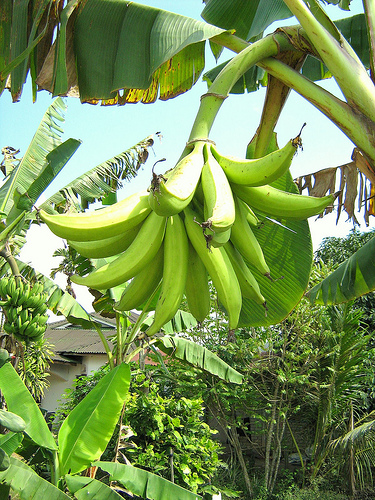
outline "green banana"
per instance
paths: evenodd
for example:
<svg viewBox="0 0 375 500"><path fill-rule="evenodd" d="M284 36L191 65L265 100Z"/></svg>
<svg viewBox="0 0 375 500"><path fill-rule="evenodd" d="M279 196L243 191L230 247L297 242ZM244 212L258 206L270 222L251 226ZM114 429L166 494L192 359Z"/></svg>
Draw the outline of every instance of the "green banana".
<svg viewBox="0 0 375 500"><path fill-rule="evenodd" d="M328 195L321 197L306 196L281 190L269 185L255 187L243 186L232 183L232 189L235 194L252 208L277 219L286 219L303 220L315 215L320 215L330 204L331 206L335 200L338 194Z"/></svg>
<svg viewBox="0 0 375 500"><path fill-rule="evenodd" d="M71 275L71 281L79 285L82 285L99 290L105 290L121 284L132 278L141 271L141 269L153 259L161 245L164 236L166 221L164 217L158 216L155 212L151 211L131 245L121 254L109 263L92 272L84 277L76 275Z"/></svg>
<svg viewBox="0 0 375 500"><path fill-rule="evenodd" d="M200 226L197 222L198 218L198 214L189 207L184 210L186 228L189 239L205 266L211 278L217 292L218 297L227 312L229 319L229 329L232 330L237 326L242 305L242 297L240 287L235 272L228 256L223 247L216 247L208 248Z"/></svg>
<svg viewBox="0 0 375 500"><path fill-rule="evenodd" d="M138 225L118 235L103 239L90 241L78 241L68 240L67 243L79 253L85 257L93 259L109 257L116 255L126 250L130 246L141 227L141 224Z"/></svg>
<svg viewBox="0 0 375 500"><path fill-rule="evenodd" d="M205 221L204 223L214 234L226 231L232 226L235 218L235 207L231 188L227 178L223 170L211 153L207 145L204 146L204 152L206 160L203 166L201 176L201 181L204 197L204 213Z"/></svg>
<svg viewBox="0 0 375 500"><path fill-rule="evenodd" d="M211 245L215 247L223 246L224 244L228 242L231 236L231 227L226 230L225 231L212 234L206 234L206 240L209 246Z"/></svg>
<svg viewBox="0 0 375 500"><path fill-rule="evenodd" d="M140 309L142 305L153 293L161 281L163 272L163 245L161 245L156 255L132 280L127 286L121 296L120 300L114 304L114 309L121 311L129 311L133 309L141 310Z"/></svg>
<svg viewBox="0 0 375 500"><path fill-rule="evenodd" d="M247 204L248 203L243 202L243 206L246 211L246 218L248 223L253 227L259 227L261 223L261 222L253 211Z"/></svg>
<svg viewBox="0 0 375 500"><path fill-rule="evenodd" d="M228 179L232 182L243 185L252 186L260 186L271 183L280 177L289 170L293 158L298 148L301 144L300 134L297 137L288 141L286 145L282 148L270 153L264 157L252 159L241 159L233 157L226 157L222 155L211 145L212 154L223 169Z"/></svg>
<svg viewBox="0 0 375 500"><path fill-rule="evenodd" d="M0 297L5 298L7 294L8 277L7 276L3 276L0 280Z"/></svg>
<svg viewBox="0 0 375 500"><path fill-rule="evenodd" d="M15 294L17 287L16 281L14 276L13 275L9 278L7 286L7 293L11 298Z"/></svg>
<svg viewBox="0 0 375 500"><path fill-rule="evenodd" d="M185 292L189 310L196 320L200 323L209 315L211 302L207 271L202 261L197 253L191 243L189 243L189 250L188 271L186 283Z"/></svg>
<svg viewBox="0 0 375 500"><path fill-rule="evenodd" d="M254 300L257 304L262 305L266 308L266 300L262 294L258 283L256 279L250 270L247 266L240 253L229 241L224 247L230 259L237 276L240 286L243 297L248 298Z"/></svg>
<svg viewBox="0 0 375 500"><path fill-rule="evenodd" d="M150 187L149 200L150 207L160 216L167 216L174 215L180 212L189 204L193 197L199 181L204 162L203 151L204 142L197 142L193 144L193 149L189 154L182 158L170 172L166 180L161 176L157 176Z"/></svg>
<svg viewBox="0 0 375 500"><path fill-rule="evenodd" d="M168 217L166 227L164 241L164 252L163 275L160 294L155 309L154 318L152 323L145 332L148 336L152 336L159 332L162 327L175 315L182 300L185 288L188 269L188 261L189 253L188 240L184 224L179 214Z"/></svg>
<svg viewBox="0 0 375 500"><path fill-rule="evenodd" d="M249 264L253 265L260 273L266 276L270 276L270 270L265 260L262 249L246 218L246 210L243 206L243 202L235 196L236 218L231 230L231 241L233 244Z"/></svg>
<svg viewBox="0 0 375 500"><path fill-rule="evenodd" d="M137 225L145 219L149 213L151 209L148 203L148 191L141 191L105 208L91 212L66 214L51 215L42 210L38 211L41 220L46 223L50 230L56 235L67 240L80 241L90 241L104 239L113 236L119 235Z"/></svg>

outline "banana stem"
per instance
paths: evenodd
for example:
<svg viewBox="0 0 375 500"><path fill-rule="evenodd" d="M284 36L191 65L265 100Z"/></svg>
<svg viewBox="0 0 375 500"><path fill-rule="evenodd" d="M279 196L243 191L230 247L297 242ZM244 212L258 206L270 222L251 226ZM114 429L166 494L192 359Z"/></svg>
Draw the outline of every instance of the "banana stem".
<svg viewBox="0 0 375 500"><path fill-rule="evenodd" d="M210 87L208 93L202 96L201 103L190 134L188 142L207 139L217 114L223 102L238 79L242 76L253 66L265 58L276 55L281 51L294 49L285 36L280 33L275 33L249 45L246 42L240 53L225 65ZM237 41L232 45L239 48Z"/></svg>
<svg viewBox="0 0 375 500"><path fill-rule="evenodd" d="M368 41L370 53L370 75L373 82L375 83L375 4L374 0L363 0L363 5L365 14L367 30Z"/></svg>
<svg viewBox="0 0 375 500"><path fill-rule="evenodd" d="M277 59L271 58L266 58L258 64L271 74L285 83L310 102L329 118L332 122L336 124L372 162L375 162L375 153L374 122L368 119L368 117L357 112L348 104L342 101L327 91Z"/></svg>
<svg viewBox="0 0 375 500"><path fill-rule="evenodd" d="M323 19L326 23L330 22L330 30L326 29L310 10L303 0L285 0L285 3L298 20L302 26L324 62L334 77L348 102L354 108L358 110L373 121L375 121L375 87L364 66L350 45L336 29L335 36L331 35L333 24L321 8L318 17Z"/></svg>
<svg viewBox="0 0 375 500"><path fill-rule="evenodd" d="M100 338L105 350L107 355L110 368L112 371L114 368L114 364L113 355L109 346L108 342L106 338L102 332L100 326L94 322L93 323L93 324Z"/></svg>
<svg viewBox="0 0 375 500"><path fill-rule="evenodd" d="M20 274L19 268L16 260L12 254L10 250L9 245L7 242L2 249L0 251L0 257L3 257L11 268L11 271L14 276L19 276Z"/></svg>

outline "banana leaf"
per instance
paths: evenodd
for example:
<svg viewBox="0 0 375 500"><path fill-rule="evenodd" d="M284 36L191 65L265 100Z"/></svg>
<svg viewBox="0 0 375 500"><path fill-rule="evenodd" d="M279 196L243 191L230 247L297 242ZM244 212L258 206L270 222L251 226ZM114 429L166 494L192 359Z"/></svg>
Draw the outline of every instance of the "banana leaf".
<svg viewBox="0 0 375 500"><path fill-rule="evenodd" d="M26 152L17 168L13 170L10 176L0 188L0 210L8 215L14 203L13 199L16 189L23 194L28 191L29 187L37 178L47 162L47 155L58 146L61 144L61 139L62 131L60 123L64 121L64 114L66 110L66 106L64 102L61 98L57 98L48 108L43 117Z"/></svg>
<svg viewBox="0 0 375 500"><path fill-rule="evenodd" d="M58 435L60 466L62 475L69 473L74 474L80 472L90 466L91 462L100 458L113 434L128 392L130 381L130 369L128 365L122 363L105 375L88 395L75 407L64 421L59 431Z"/></svg>
<svg viewBox="0 0 375 500"><path fill-rule="evenodd" d="M344 262L332 273L320 283L309 290L306 294L311 304L338 304L350 301L374 290L375 290L375 263L374 259L375 247L375 237L372 238L348 259Z"/></svg>
<svg viewBox="0 0 375 500"><path fill-rule="evenodd" d="M45 65L43 73L39 75L37 81L39 86L49 90L54 94L66 95L69 90L69 82L77 81L81 101L95 103L101 99L106 104L123 104L127 102L154 102L158 96L162 99L172 98L190 89L198 79L204 67L204 53L206 40L222 33L224 30L200 21L149 6L119 1L103 4L102 0L90 0L78 5L74 25L70 28L68 23L64 34L51 49L51 54L58 54L56 69L53 64ZM68 68L72 68L74 74L69 74ZM63 48L59 47L59 43L64 43ZM67 47L75 47L71 52Z"/></svg>
<svg viewBox="0 0 375 500"><path fill-rule="evenodd" d="M0 446L9 456L13 455L11 454L16 451L23 439L23 434L20 432L7 432L6 434L2 435L0 435Z"/></svg>
<svg viewBox="0 0 375 500"><path fill-rule="evenodd" d="M242 0L208 0L202 13L202 18L207 22L214 25L228 30L235 29L237 36L247 41L255 41L255 38L262 34L267 27L275 21L292 17L291 12L282 0L254 0L250 2L245 2Z"/></svg>
<svg viewBox="0 0 375 500"><path fill-rule="evenodd" d="M79 205L78 200L78 196L91 203L121 187L123 179L127 181L136 176L140 167L148 159L148 148L152 147L154 141L152 136L148 136L133 146L91 169L60 189L39 206L49 213L56 213L56 208L63 206L67 203L71 206Z"/></svg>
<svg viewBox="0 0 375 500"><path fill-rule="evenodd" d="M7 408L13 413L20 416L26 424L24 432L38 445L49 450L57 450L57 445L37 404L13 367L10 363L5 363L0 369L0 389L4 397L7 404Z"/></svg>
<svg viewBox="0 0 375 500"><path fill-rule="evenodd" d="M201 496L185 489L161 477L144 470L128 465L110 462L103 462L99 461L92 464L99 467L104 471L110 473L110 479L120 482L123 486L134 494L146 499L153 500L167 499L180 500L197 500L202 498Z"/></svg>
<svg viewBox="0 0 375 500"><path fill-rule="evenodd" d="M242 375L221 359L215 354L204 347L190 340L175 336L165 335L156 344L160 350L171 356L186 362L191 365L218 377L227 382L241 384L243 379Z"/></svg>
<svg viewBox="0 0 375 500"><path fill-rule="evenodd" d="M88 477L68 475L65 475L65 480L70 492L74 494L74 497L80 500L119 500L123 498L122 496L118 494L115 490L104 483L92 478Z"/></svg>
<svg viewBox="0 0 375 500"><path fill-rule="evenodd" d="M66 494L55 486L41 477L30 467L16 458L10 456L10 466L5 472L0 472L0 482L10 485L13 492L16 493L21 500L45 500L48 498L55 500L66 500L72 498Z"/></svg>

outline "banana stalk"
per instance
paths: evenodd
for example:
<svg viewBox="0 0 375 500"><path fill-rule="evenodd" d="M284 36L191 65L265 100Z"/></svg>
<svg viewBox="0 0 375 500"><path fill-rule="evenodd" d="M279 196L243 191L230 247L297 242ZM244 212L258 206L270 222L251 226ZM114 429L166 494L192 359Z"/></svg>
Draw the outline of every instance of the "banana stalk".
<svg viewBox="0 0 375 500"><path fill-rule="evenodd" d="M346 40L338 31L332 34L332 23L321 8L312 0L312 6L317 12L316 16L311 12L306 3L301 0L285 0L286 4L301 24L313 44L317 50L322 60L326 65L337 82L344 95L353 108L360 110L365 115L375 122L375 87L364 66L350 45ZM319 21L318 16L328 26L326 27Z"/></svg>

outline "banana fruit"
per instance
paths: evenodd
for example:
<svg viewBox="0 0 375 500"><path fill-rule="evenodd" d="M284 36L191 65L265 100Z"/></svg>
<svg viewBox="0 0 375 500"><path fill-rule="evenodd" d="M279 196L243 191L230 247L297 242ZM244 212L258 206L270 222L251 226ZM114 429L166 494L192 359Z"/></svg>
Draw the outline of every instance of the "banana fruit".
<svg viewBox="0 0 375 500"><path fill-rule="evenodd" d="M164 249L162 244L156 255L131 281L127 286L122 294L120 300L113 305L117 311L129 311L133 309L141 310L143 304L156 290L163 276L163 261Z"/></svg>
<svg viewBox="0 0 375 500"><path fill-rule="evenodd" d="M40 210L40 218L57 235L63 238L82 255L91 259L109 258L107 263L86 276L72 275L71 282L99 290L103 290L129 282L125 288L120 299L114 306L117 311L140 310L149 301L155 310L153 321L145 332L152 338L175 314L185 294L189 310L200 324L209 315L211 303L210 282L216 290L216 294L228 317L228 327L231 331L238 326L243 298L254 300L254 307L262 307L267 315L266 299L256 278L259 273L269 278L272 272L256 236L264 218L301 220L320 214L335 201L335 194L319 198L289 193L274 187L270 184L286 173L301 142L301 133L283 147L261 158L243 159L222 156L212 141L203 138L188 142L186 153L174 167L161 175L154 174L149 188L111 206L90 213L50 215ZM29 298L30 286L24 283L25 293L14 283L0 280L0 305L9 309L5 328L31 337L40 335L44 321L40 301L44 291L35 289ZM157 298L156 303L148 300L152 297Z"/></svg>
<svg viewBox="0 0 375 500"><path fill-rule="evenodd" d="M132 195L110 206L92 212L51 215L42 210L39 210L39 216L42 221L46 223L50 230L56 235L64 239L75 241L94 241L120 235L125 231L127 231L136 226L145 219L151 210L148 201L148 192L144 191Z"/></svg>
<svg viewBox="0 0 375 500"><path fill-rule="evenodd" d="M235 220L235 207L231 188L228 179L223 170L212 154L209 148L205 144L204 152L206 159L202 169L201 178L201 182L204 199L204 215L205 219L204 224L215 236L218 233L227 232L231 227Z"/></svg>
<svg viewBox="0 0 375 500"><path fill-rule="evenodd" d="M185 292L188 307L192 315L194 316L198 323L202 323L209 313L211 305L211 298L210 294L207 269L206 268L199 256L189 241L189 252L188 269Z"/></svg>
<svg viewBox="0 0 375 500"><path fill-rule="evenodd" d="M215 146L211 145L211 152L224 171L227 177L231 182L249 186L260 186L271 183L276 180L289 170L293 158L298 148L302 147L301 136L302 128L298 136L291 140L282 148L268 154L264 157L246 160L233 157L226 157L218 153Z"/></svg>
<svg viewBox="0 0 375 500"><path fill-rule="evenodd" d="M170 173L166 179L162 176L158 176L154 181L150 188L149 198L148 196L150 206L154 212L161 216L167 216L174 215L180 212L189 204L193 197L199 181L204 162L203 149L205 142L196 142L193 146L193 150L186 156L182 158Z"/></svg>
<svg viewBox="0 0 375 500"><path fill-rule="evenodd" d="M156 305L153 322L146 331L147 336L152 336L159 332L165 323L172 319L176 313L181 302L184 294L188 269L188 261L189 253L188 240L184 224L179 214L168 217L165 233L164 242L164 252L163 275L160 294Z"/></svg>
<svg viewBox="0 0 375 500"><path fill-rule="evenodd" d="M251 207L264 214L279 219L303 220L313 216L321 214L328 206L333 204L334 200L336 199L336 195L327 195L323 197L315 197L286 192L269 185L260 186L256 187L244 186L237 184L232 184L232 189L234 193Z"/></svg>
<svg viewBox="0 0 375 500"><path fill-rule="evenodd" d="M199 225L197 224L198 216L189 206L184 211L186 230L190 241L205 266L217 292L218 298L224 307L229 317L229 329L233 331L237 326L242 305L242 297L240 288L237 277L229 258L223 247L218 247L208 248L202 231Z"/></svg>

